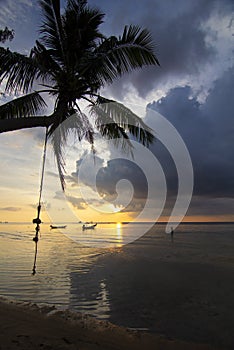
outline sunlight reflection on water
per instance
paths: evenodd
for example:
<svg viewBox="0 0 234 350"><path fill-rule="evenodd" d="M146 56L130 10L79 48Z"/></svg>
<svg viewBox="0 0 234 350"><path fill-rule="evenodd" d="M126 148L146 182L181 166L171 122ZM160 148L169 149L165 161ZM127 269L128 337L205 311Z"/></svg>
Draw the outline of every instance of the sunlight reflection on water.
<svg viewBox="0 0 234 350"><path fill-rule="evenodd" d="M43 303L55 304L63 308L69 308L88 313L103 319L109 319L112 311L112 301L110 291L110 286L106 278L114 276L116 271L112 271L110 276L105 272L106 266L102 266L101 256L117 252L122 253L121 243L124 235L131 235L136 228L137 224L127 225L120 224L100 225L88 235L89 239L102 240L109 242L115 242L116 249L107 249L87 246L87 236L85 245L79 244L57 230L49 230L49 224L43 224L38 247L37 275L31 276L34 254L34 243L32 239L35 232L32 224L0 224L0 240L1 244L0 255L0 294L22 300ZM216 255L230 260L233 253L233 226L199 225L181 225L175 234L174 250L170 253L172 258L179 259L184 248L189 252L190 260L199 253L202 258L212 256L214 250ZM124 257L130 259L132 253L137 256L149 259L165 257L169 254L160 253L165 249L170 249L170 237L167 238L163 225L158 224L142 238L124 247ZM127 286L122 285L117 288L121 288L121 295L116 291L121 306L130 291ZM81 225L75 224L67 224L67 230L70 235L75 235L76 232L81 232ZM175 247L179 247L180 251L176 252ZM140 279L144 277L139 274Z"/></svg>
<svg viewBox="0 0 234 350"><path fill-rule="evenodd" d="M70 307L93 314L100 318L108 319L109 315L109 297L105 282L102 278L98 283L88 280L80 286L76 286L72 285L72 276L77 276L87 274L96 263L99 256L112 251L111 249L97 248L89 247L87 243L92 241L101 242L111 242L117 247L121 247L123 231L122 223L108 225L100 224L95 230L91 230L87 233L82 233L82 226L78 224L73 224L67 225L67 234L65 235L58 230L50 230L48 225L42 225L38 248L37 271L35 276L31 275L34 253L34 243L32 239L34 235L34 226L30 224L1 224L0 229L0 240L1 244L0 257L0 294L6 296L13 297L17 299L41 303L52 303L62 307ZM81 238L79 244L71 238L78 233L84 236L84 246ZM87 301L87 290L92 289L93 294Z"/></svg>

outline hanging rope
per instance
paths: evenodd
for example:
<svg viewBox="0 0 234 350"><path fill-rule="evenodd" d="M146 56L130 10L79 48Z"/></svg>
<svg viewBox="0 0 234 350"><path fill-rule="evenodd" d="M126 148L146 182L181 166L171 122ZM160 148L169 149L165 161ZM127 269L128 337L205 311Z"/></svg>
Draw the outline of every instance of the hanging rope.
<svg viewBox="0 0 234 350"><path fill-rule="evenodd" d="M44 175L45 167L46 155L46 151L48 136L48 127L46 127L46 131L44 145L43 156L42 167L41 180L40 184L39 197L37 209L37 217L32 221L35 225L36 223L35 232L35 236L33 239L33 240L35 243L35 249L34 262L33 266L32 273L34 276L36 273L36 265L38 246L39 236L41 220L40 218L41 206L41 201L43 185Z"/></svg>

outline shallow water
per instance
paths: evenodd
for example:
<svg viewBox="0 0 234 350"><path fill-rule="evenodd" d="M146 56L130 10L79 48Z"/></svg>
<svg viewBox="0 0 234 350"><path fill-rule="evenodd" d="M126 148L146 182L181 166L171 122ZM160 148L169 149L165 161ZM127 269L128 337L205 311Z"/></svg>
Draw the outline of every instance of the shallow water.
<svg viewBox="0 0 234 350"><path fill-rule="evenodd" d="M24 224L18 224L0 224L0 294L18 299L41 303L50 303L55 304L60 307L70 307L81 311L90 313L100 318L108 319L110 314L108 293L105 288L105 281L101 280L96 284L95 280L95 289L92 284L92 280L88 280L79 288L73 286L72 279L74 275L79 276L88 273L98 262L98 257L104 254L111 253L114 247L121 247L122 243L121 236L124 229L121 224L115 225L100 225L94 230L88 230L83 232L80 224L68 224L66 230L49 230L49 224L42 225L38 247L37 272L35 276L31 274L34 258L34 243L32 239L35 233L33 225L28 223ZM96 289L87 299L87 290ZM132 227L128 228L128 237L131 237ZM109 247L103 249L103 245Z"/></svg>
<svg viewBox="0 0 234 350"><path fill-rule="evenodd" d="M169 235L165 235L165 226L158 224L140 239L121 249L121 237L132 237L138 229L144 232L144 225L99 225L98 229L93 230L82 242L69 238L58 230L49 230L49 225L42 225L37 264L37 272L35 276L31 274L34 256L34 243L32 239L34 235L34 226L30 224L0 224L0 294L20 300L42 303L54 304L62 308L70 308L91 314L102 319L108 319L120 323L122 318L124 326L139 328L150 328L154 322L150 304L145 303L139 311L141 318L136 315L140 300L151 292L144 287L131 298L134 293L134 288L140 288L136 279L143 280L145 275L151 273L138 265L142 261L153 264L154 260L173 261L183 261L185 250L191 261L197 256L203 262L215 263L232 262L234 242L234 225L180 225L175 232L173 246ZM123 285L115 284L115 275L125 272L116 271L122 263L110 266L109 262L124 255L124 263L131 263L134 276L134 265L137 269L135 277L126 275L123 279ZM75 232L79 232L82 238L81 225L68 224L66 231L70 237L74 237ZM97 236L102 242L113 243L117 248L104 248L96 246ZM126 306L132 303L133 312L126 310ZM149 269L154 265L147 265Z"/></svg>

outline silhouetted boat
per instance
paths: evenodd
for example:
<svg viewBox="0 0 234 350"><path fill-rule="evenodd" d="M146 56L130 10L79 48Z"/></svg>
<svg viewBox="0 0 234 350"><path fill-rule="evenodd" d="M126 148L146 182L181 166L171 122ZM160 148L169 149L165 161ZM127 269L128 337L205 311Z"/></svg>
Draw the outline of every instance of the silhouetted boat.
<svg viewBox="0 0 234 350"><path fill-rule="evenodd" d="M83 224L82 229L85 230L90 229L94 229L97 225L97 223L93 224Z"/></svg>
<svg viewBox="0 0 234 350"><path fill-rule="evenodd" d="M60 229L65 228L68 226L64 225L57 226L53 225L50 225L50 228L53 229Z"/></svg>

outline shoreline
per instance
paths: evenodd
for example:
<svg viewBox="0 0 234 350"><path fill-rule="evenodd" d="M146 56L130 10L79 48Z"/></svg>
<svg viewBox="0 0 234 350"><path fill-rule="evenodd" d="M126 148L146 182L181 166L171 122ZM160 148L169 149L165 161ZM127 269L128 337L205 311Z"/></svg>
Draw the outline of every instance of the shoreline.
<svg viewBox="0 0 234 350"><path fill-rule="evenodd" d="M77 349L88 350L109 350L113 349L118 350L144 349L151 350L161 349L166 350L181 350L186 349L195 350L207 350L216 349L208 345L190 343L174 339L167 339L161 336L147 333L143 331L137 331L115 325L107 321L98 320L91 316L77 312L66 310L60 311L54 306L40 305L18 301L0 297L0 322L1 326L0 339L1 349L35 350L39 349L41 350L66 349L73 350Z"/></svg>

